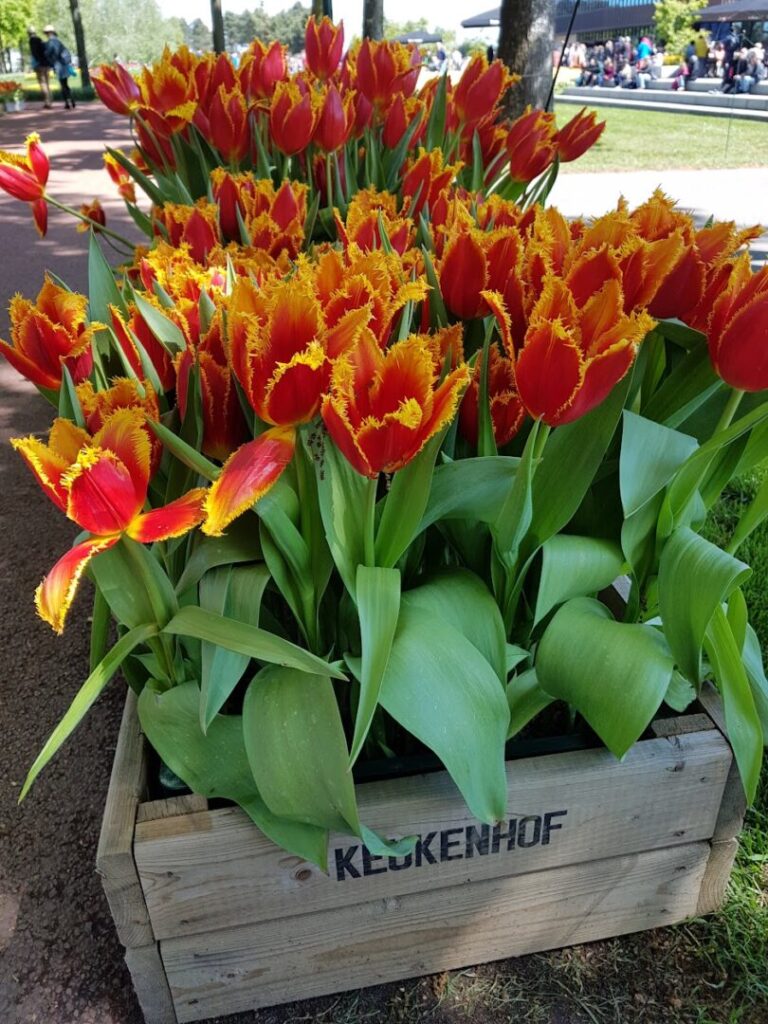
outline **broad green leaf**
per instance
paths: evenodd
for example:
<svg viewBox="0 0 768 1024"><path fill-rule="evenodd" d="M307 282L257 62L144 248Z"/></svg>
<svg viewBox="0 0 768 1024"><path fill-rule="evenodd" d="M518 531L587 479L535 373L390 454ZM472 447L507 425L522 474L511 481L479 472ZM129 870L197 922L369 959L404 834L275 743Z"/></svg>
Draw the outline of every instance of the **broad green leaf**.
<svg viewBox="0 0 768 1024"><path fill-rule="evenodd" d="M177 583L176 590L179 595L196 585L205 573L216 566L259 561L261 557L261 547L259 539L259 522L253 515L247 513L234 521L228 528L226 534L220 537L209 537L199 532L193 534L193 546L182 575Z"/></svg>
<svg viewBox="0 0 768 1024"><path fill-rule="evenodd" d="M139 312L157 341L172 355L186 350L186 341L180 328L140 294L135 293L135 302Z"/></svg>
<svg viewBox="0 0 768 1024"><path fill-rule="evenodd" d="M526 649L513 644L507 643L505 646L506 657L505 658L505 666L507 675L517 667L517 666L531 657L530 652Z"/></svg>
<svg viewBox="0 0 768 1024"><path fill-rule="evenodd" d="M383 509L376 533L375 548L376 564L388 568L392 568L407 549L417 532L428 502L435 462L443 436L441 432L431 439L417 456L402 469L394 474L389 492L383 500Z"/></svg>
<svg viewBox="0 0 768 1024"><path fill-rule="evenodd" d="M664 699L665 703L673 709L679 712L684 712L697 697L697 691L687 679L680 672L674 671Z"/></svg>
<svg viewBox="0 0 768 1024"><path fill-rule="evenodd" d="M538 624L555 606L575 597L593 595L610 584L627 569L619 546L609 541L563 534L559 534L549 539L542 547L542 567L534 618L534 625Z"/></svg>
<svg viewBox="0 0 768 1024"><path fill-rule="evenodd" d="M89 661L89 671L93 672L106 653L109 636L111 621L110 609L98 586L94 586L94 595L91 626Z"/></svg>
<svg viewBox="0 0 768 1024"><path fill-rule="evenodd" d="M177 598L168 577L151 551L143 545L124 537L113 548L103 551L90 563L89 571L117 621L131 629L143 623L154 622L160 627L164 626L178 610Z"/></svg>
<svg viewBox="0 0 768 1024"><path fill-rule="evenodd" d="M604 605L590 598L576 598L563 605L557 612L545 630L537 651L535 668L542 689L555 698L565 700L579 711L610 750L618 757L622 757L648 726L667 692L674 668L674 661L662 634L651 626L615 622Z"/></svg>
<svg viewBox="0 0 768 1024"><path fill-rule="evenodd" d="M432 150L443 146L445 139L445 132L447 105L447 85L448 77L446 72L439 77L430 114L426 128L426 150Z"/></svg>
<svg viewBox="0 0 768 1024"><path fill-rule="evenodd" d="M260 628L193 606L188 606L181 609L167 625L163 632L174 635L188 636L210 642L261 661L292 668L307 673L323 673L339 679L346 679L343 674L327 662L281 637Z"/></svg>
<svg viewBox="0 0 768 1024"><path fill-rule="evenodd" d="M62 364L62 381L58 396L58 413L59 417L71 420L79 427L85 428L85 419L70 371L66 365Z"/></svg>
<svg viewBox="0 0 768 1024"><path fill-rule="evenodd" d="M620 491L625 518L631 516L664 488L677 470L698 447L696 439L624 409L620 465Z"/></svg>
<svg viewBox="0 0 768 1024"><path fill-rule="evenodd" d="M243 738L243 720L241 716L216 716L204 736L199 725L199 692L195 683L185 683L159 695L147 686L139 697L138 710L142 730L165 764L195 792L210 798L222 798L235 801L272 841L293 853L320 866L324 871L327 867L327 830L282 819L271 812L260 795L250 771Z"/></svg>
<svg viewBox="0 0 768 1024"><path fill-rule="evenodd" d="M157 634L157 627L152 623L137 626L121 637L90 674L30 768L20 794L19 801L23 800L37 777L75 729L106 686L118 670L125 659L137 646Z"/></svg>
<svg viewBox="0 0 768 1024"><path fill-rule="evenodd" d="M748 624L748 610L744 594L740 587L736 587L730 594L727 604L727 618L738 649L742 652L746 639L746 632Z"/></svg>
<svg viewBox="0 0 768 1024"><path fill-rule="evenodd" d="M90 229L89 236L88 273L89 307L90 319L104 325L108 325L111 321L109 306L113 305L125 314L125 304L115 281L114 272L106 260L98 242L94 231Z"/></svg>
<svg viewBox="0 0 768 1024"><path fill-rule="evenodd" d="M472 814L483 821L493 822L503 819L506 811L506 780L504 764L504 751L509 715L505 693L493 668L473 645L452 625L418 607L402 607L397 630L380 694L380 703L404 728L437 754L461 792Z"/></svg>
<svg viewBox="0 0 768 1024"><path fill-rule="evenodd" d="M747 625L744 645L742 651L742 660L748 676L753 697L763 730L764 743L768 743L768 679L765 674L759 640L753 628Z"/></svg>
<svg viewBox="0 0 768 1024"><path fill-rule="evenodd" d="M666 638L680 670L695 687L701 680L701 650L707 628L715 611L731 592L751 575L749 567L687 528L679 528L667 541L661 556L658 580L659 607Z"/></svg>
<svg viewBox="0 0 768 1024"><path fill-rule="evenodd" d="M243 708L243 732L246 750L253 778L268 807L280 817L342 832L361 833L353 780L348 768L348 752L339 710L332 684L328 676L310 675L285 667L267 666L256 675L249 685Z"/></svg>
<svg viewBox="0 0 768 1024"><path fill-rule="evenodd" d="M505 683L507 675L507 656L504 626L499 609L492 595L480 578L466 569L459 568L442 571L432 576L429 581L403 594L401 601L403 607L418 608L444 622L461 633L473 644L495 671L501 683Z"/></svg>
<svg viewBox="0 0 768 1024"><path fill-rule="evenodd" d="M671 428L676 428L721 390L723 385L714 372L706 343L686 353L658 389L641 409L643 417L666 425Z"/></svg>
<svg viewBox="0 0 768 1024"><path fill-rule="evenodd" d="M733 750L748 802L753 803L759 780L763 754L763 730L745 668L723 607L718 604L707 629L706 648L708 657L723 700L728 737Z"/></svg>
<svg viewBox="0 0 768 1024"><path fill-rule="evenodd" d="M193 447L163 424L147 419L147 424L150 428L176 458L186 466L199 474L205 479L212 481L216 480L220 472L220 468L210 461Z"/></svg>
<svg viewBox="0 0 768 1024"><path fill-rule="evenodd" d="M520 461L517 457L498 456L483 458L471 458L448 462L435 468L428 502L417 532L421 532L434 523L446 519L462 519L475 520L490 524L496 521L513 483Z"/></svg>
<svg viewBox="0 0 768 1024"><path fill-rule="evenodd" d="M355 590L360 624L362 654L360 676L361 691L355 719L354 733L350 754L350 766L356 761L367 735L378 701L381 684L390 654L400 607L400 573L397 569L377 568L358 565Z"/></svg>
<svg viewBox="0 0 768 1024"><path fill-rule="evenodd" d="M513 737L543 710L551 704L555 699L543 690L539 684L535 669L530 669L512 678L505 689L510 710L510 721L508 731L508 738Z"/></svg>

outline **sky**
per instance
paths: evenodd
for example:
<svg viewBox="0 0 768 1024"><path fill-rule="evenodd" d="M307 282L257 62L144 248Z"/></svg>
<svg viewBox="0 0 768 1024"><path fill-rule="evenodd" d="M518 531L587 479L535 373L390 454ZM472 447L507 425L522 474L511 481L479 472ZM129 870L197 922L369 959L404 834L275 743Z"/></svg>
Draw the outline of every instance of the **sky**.
<svg viewBox="0 0 768 1024"><path fill-rule="evenodd" d="M437 24L446 29L460 29L460 20L486 10L494 4L488 0L416 0L384 0L385 18L400 22L425 17L431 27ZM166 16L184 17L189 23L199 17L210 25L210 0L158 0L162 13ZM362 20L362 0L333 0L334 21L344 20L348 35L359 34ZM223 0L223 9L235 12L259 7L259 0ZM264 0L263 7L271 14L292 5L295 0ZM305 6L309 6L308 0L302 0Z"/></svg>

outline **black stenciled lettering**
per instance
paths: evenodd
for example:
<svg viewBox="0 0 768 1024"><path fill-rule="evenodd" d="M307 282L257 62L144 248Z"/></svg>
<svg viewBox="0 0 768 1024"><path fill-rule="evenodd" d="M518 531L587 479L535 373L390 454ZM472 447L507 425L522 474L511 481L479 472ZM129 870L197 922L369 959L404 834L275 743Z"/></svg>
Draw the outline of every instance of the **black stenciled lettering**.
<svg viewBox="0 0 768 1024"><path fill-rule="evenodd" d="M545 812L544 817L541 845L548 845L550 842L550 835L552 831L562 829L562 823L553 822L554 818L567 815L567 809L553 812Z"/></svg>
<svg viewBox="0 0 768 1024"><path fill-rule="evenodd" d="M343 881L347 872L351 878L361 878L360 873L356 867L352 862L352 859L358 850L358 845L350 846L346 851L337 848L335 851L336 876L338 881Z"/></svg>
<svg viewBox="0 0 768 1024"><path fill-rule="evenodd" d="M437 832L429 832L427 836L419 839L416 845L415 854L415 864L418 868L425 862L431 864L438 863L430 848L430 844L436 838Z"/></svg>
<svg viewBox="0 0 768 1024"><path fill-rule="evenodd" d="M451 850L461 845L461 840L458 838L450 838L453 836L459 837L464 832L464 828L452 828L441 831L440 836L440 858L441 862L463 859L463 853L458 853L450 854Z"/></svg>
<svg viewBox="0 0 768 1024"><path fill-rule="evenodd" d="M517 819L509 819L508 826L508 831L502 833L502 825L498 824L493 827L491 850L492 853L498 853L502 840L507 840L507 850L511 850L515 847L515 843L517 828Z"/></svg>
<svg viewBox="0 0 768 1024"><path fill-rule="evenodd" d="M390 856L388 859L389 870L396 871L406 869L412 866L413 860L412 854L410 853L401 858L394 857ZM402 860L402 864L398 862Z"/></svg>
<svg viewBox="0 0 768 1024"><path fill-rule="evenodd" d="M489 851L490 833L490 827L483 824L479 830L473 826L467 826L466 831L466 835L465 858L473 858L475 851L481 856L487 855Z"/></svg>
<svg viewBox="0 0 768 1024"><path fill-rule="evenodd" d="M527 816L520 819L518 827L517 841L519 848L529 848L538 844L541 838L542 824L541 816ZM526 831L530 823L533 823L533 830L531 835L527 838Z"/></svg>
<svg viewBox="0 0 768 1024"><path fill-rule="evenodd" d="M382 861L386 858L376 855L371 855L366 846L362 846L363 873L366 877L387 872L387 866L376 867L372 866L374 861Z"/></svg>

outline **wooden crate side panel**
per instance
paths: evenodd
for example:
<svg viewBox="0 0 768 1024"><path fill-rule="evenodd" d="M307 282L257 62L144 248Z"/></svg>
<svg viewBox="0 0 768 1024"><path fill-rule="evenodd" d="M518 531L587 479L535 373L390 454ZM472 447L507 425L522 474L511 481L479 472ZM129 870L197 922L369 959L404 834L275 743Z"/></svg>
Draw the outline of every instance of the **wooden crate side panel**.
<svg viewBox="0 0 768 1024"><path fill-rule="evenodd" d="M710 844L700 843L398 897L196 936L165 940L160 946L180 1023L440 971L675 923L695 914Z"/></svg>
<svg viewBox="0 0 768 1024"><path fill-rule="evenodd" d="M125 958L142 1012L145 1024L177 1024L177 1019L171 995L157 943L147 946L130 948L126 950Z"/></svg>
<svg viewBox="0 0 768 1024"><path fill-rule="evenodd" d="M336 836L331 839L329 875L271 844L236 807L137 825L135 854L153 925L158 939L195 933L461 883L526 872L696 841L711 837L731 759L730 749L716 730L641 742L619 763L604 749L532 758L508 764L509 797L507 821L494 831L471 818L461 797L446 772L360 787L360 818L387 836L417 834L423 838L412 857L393 861L369 857L357 840ZM517 823L515 839L505 838L511 818Z"/></svg>
<svg viewBox="0 0 768 1024"><path fill-rule="evenodd" d="M746 812L747 802L738 767L734 758L731 766L724 790L720 809L712 838L717 842L735 838L741 830ZM726 739L728 735L723 704L719 694L710 683L705 683L699 699L717 727Z"/></svg>
<svg viewBox="0 0 768 1024"><path fill-rule="evenodd" d="M133 838L138 803L146 789L146 760L144 754L144 743L137 716L135 694L129 689L119 731L96 857L96 870L100 875L120 942L127 947L144 947L155 941L133 855Z"/></svg>

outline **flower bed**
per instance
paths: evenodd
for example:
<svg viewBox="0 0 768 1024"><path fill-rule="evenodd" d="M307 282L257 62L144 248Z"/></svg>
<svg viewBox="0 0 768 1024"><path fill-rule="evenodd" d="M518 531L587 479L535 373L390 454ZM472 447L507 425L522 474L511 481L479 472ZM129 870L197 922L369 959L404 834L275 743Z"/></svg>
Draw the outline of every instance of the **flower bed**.
<svg viewBox="0 0 768 1024"><path fill-rule="evenodd" d="M768 715L768 686L740 587L750 570L735 552L768 511L763 491L746 510L727 551L697 533L728 480L767 457L768 269L753 273L745 246L757 232L717 223L699 229L660 192L632 212L625 205L589 223L568 221L545 204L560 162L576 158L599 139L602 127L583 112L557 132L553 116L536 110L505 122L500 99L514 81L501 64L474 58L456 85L441 76L418 88L419 58L413 47L366 41L343 56L343 32L326 20L307 23L307 71L289 76L282 47L255 42L236 70L226 56L168 53L137 80L118 64L93 75L100 98L131 121L139 147L130 155L108 149L104 162L145 242L137 248L111 229L97 200L72 211L47 191L49 161L37 136L28 138L26 155L0 153L0 187L27 204L44 234L50 205L70 212L90 232L89 295L78 295L49 275L34 303L17 295L11 302L12 337L0 351L57 410L49 437L13 441L45 492L81 531L35 593L39 614L60 633L82 575L95 581L91 675L28 773L22 796L119 669L135 692L141 727L169 777L201 797L231 800L287 856L327 869L330 833L348 835L371 859L415 856L408 814L371 818L351 769L375 760L435 756L480 828L509 818L505 745L551 707L623 758L664 706L683 713L710 677L717 684L744 791L754 796ZM626 605L613 614L596 596L622 573L631 580ZM113 272L99 244L110 243L125 257Z"/></svg>

